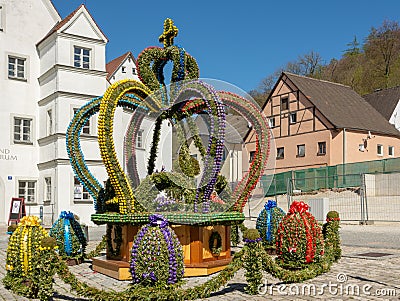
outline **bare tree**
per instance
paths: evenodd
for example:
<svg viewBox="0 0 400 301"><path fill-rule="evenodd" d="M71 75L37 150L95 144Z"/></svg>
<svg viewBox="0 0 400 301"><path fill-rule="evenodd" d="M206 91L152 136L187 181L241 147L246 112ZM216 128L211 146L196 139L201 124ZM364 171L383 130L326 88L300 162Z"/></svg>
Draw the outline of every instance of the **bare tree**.
<svg viewBox="0 0 400 301"><path fill-rule="evenodd" d="M370 33L364 46L364 49L367 57L376 62L377 67L382 71L384 76L387 78L390 76L391 68L394 60L399 56L400 52L400 27L398 23L394 21L385 20L382 25L378 28L372 27Z"/></svg>

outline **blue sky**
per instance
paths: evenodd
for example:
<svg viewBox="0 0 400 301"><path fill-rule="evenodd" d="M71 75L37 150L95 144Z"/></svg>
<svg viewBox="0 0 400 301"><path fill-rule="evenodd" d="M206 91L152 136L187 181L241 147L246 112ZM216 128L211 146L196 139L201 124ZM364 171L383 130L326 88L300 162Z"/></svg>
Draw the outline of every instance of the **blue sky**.
<svg viewBox="0 0 400 301"><path fill-rule="evenodd" d="M96 0L52 0L62 18L66 16L80 5L84 3L109 40L107 47L107 62L127 51L132 51L135 57L147 46L162 46L157 40L162 31L163 22L166 17L172 18L179 30L175 43L184 47L190 54L196 58L200 68L201 77L223 80L235 85L246 91L256 88L262 79L290 61L312 50L318 52L327 62L332 58L340 58L348 43L356 36L360 43L367 36L371 27L379 27L384 20L399 21L400 1L396 0L373 1L369 0L293 1L226 1L222 0L182 1L139 1L117 0L112 1Z"/></svg>

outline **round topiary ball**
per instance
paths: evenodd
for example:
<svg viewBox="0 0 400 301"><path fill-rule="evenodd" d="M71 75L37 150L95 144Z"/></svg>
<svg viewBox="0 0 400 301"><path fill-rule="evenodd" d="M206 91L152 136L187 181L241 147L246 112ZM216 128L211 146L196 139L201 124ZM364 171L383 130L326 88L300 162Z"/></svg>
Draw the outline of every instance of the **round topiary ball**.
<svg viewBox="0 0 400 301"><path fill-rule="evenodd" d="M276 242L276 249L278 256L277 262L285 266L296 267L301 267L310 263L319 261L324 252L324 245L321 227L310 212L308 212L309 206L303 202L293 202L287 215L282 220L278 228Z"/></svg>
<svg viewBox="0 0 400 301"><path fill-rule="evenodd" d="M133 282L147 286L164 285L168 285L176 283L182 278L184 273L183 254L182 246L173 230L168 226L168 222L162 215L154 214L149 217L150 223L142 227L139 231L134 240L131 256L130 270L132 275Z"/></svg>
<svg viewBox="0 0 400 301"><path fill-rule="evenodd" d="M277 203L272 200L268 200L268 202L264 205L264 209L260 213L257 219L256 224L256 228L259 232L262 239L263 244L267 246L271 246L275 247L276 241L275 242L276 234L277 230L280 222L283 218L285 216L285 212L281 208L277 207Z"/></svg>
<svg viewBox="0 0 400 301"><path fill-rule="evenodd" d="M58 220L55 222L50 230L50 236L54 238L57 242L59 250L59 255L64 259L76 258L77 259L83 257L87 243L87 241L82 229L81 225L76 221L73 213L68 211L62 211L60 215Z"/></svg>

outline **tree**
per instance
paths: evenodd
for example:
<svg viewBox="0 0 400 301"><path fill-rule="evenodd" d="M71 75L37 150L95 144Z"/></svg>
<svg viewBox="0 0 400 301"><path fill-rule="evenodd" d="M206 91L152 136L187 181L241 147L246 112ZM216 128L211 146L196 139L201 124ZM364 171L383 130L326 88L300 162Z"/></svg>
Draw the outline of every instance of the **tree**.
<svg viewBox="0 0 400 301"><path fill-rule="evenodd" d="M356 36L354 36L354 39L349 43L345 45L349 47L344 52L344 57L348 57L356 55L359 55L361 52L361 50L359 46L359 42L357 40Z"/></svg>
<svg viewBox="0 0 400 301"><path fill-rule="evenodd" d="M381 72L375 75L378 76L384 76L386 80L385 89L388 85L388 79L391 74L391 68L393 63L400 53L400 27L398 23L394 21L385 20L381 26L377 28L372 27L369 35L364 46L364 50L366 55L370 63L374 64L376 68Z"/></svg>

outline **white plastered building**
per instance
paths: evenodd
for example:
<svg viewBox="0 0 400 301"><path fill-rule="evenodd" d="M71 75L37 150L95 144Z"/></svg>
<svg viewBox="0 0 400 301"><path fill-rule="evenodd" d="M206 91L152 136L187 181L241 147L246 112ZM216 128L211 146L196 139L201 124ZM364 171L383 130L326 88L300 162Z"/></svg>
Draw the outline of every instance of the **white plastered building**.
<svg viewBox="0 0 400 301"><path fill-rule="evenodd" d="M0 141L0 225L8 222L11 199L15 197L24 197L27 214L40 216L42 210L44 224L49 225L56 219L62 210L69 210L78 215L83 223L91 225L90 216L94 211L93 200L73 175L66 149L66 130L76 110L93 98L102 95L111 82L125 78L138 79L137 75L132 73L136 67L134 58L120 63L109 78L106 68L106 50L107 38L83 5L62 20L50 0L0 0L0 131L2 139ZM81 143L87 164L93 175L102 183L108 178L100 156L97 137L97 117L93 116L85 126L81 135ZM116 126L114 130L124 134L129 120L129 112L123 112L115 118ZM119 160L123 161L123 135L118 134L116 143ZM138 164L139 174L145 176L146 165ZM151 144L143 146L143 157ZM162 164L170 166L167 159ZM163 133L164 141L169 134ZM145 124L147 131L151 127Z"/></svg>

